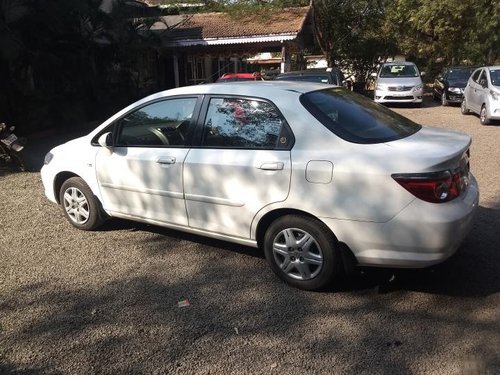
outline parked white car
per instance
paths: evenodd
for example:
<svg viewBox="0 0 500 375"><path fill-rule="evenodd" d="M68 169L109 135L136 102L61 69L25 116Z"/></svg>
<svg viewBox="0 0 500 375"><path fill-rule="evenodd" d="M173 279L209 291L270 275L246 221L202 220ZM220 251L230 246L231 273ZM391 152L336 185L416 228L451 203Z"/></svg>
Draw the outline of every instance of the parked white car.
<svg viewBox="0 0 500 375"><path fill-rule="evenodd" d="M463 115L473 112L479 115L481 124L486 125L491 124L492 120L500 120L500 66L487 66L475 70L469 79L466 87L464 91L464 99L461 105L461 111Z"/></svg>
<svg viewBox="0 0 500 375"><path fill-rule="evenodd" d="M421 77L424 73L420 73L416 65L412 62L391 62L382 64L378 72L374 74L376 78L374 94L374 101L380 103L412 103L422 105L423 89L423 83Z"/></svg>
<svg viewBox="0 0 500 375"><path fill-rule="evenodd" d="M50 200L59 204L70 223L83 230L94 230L109 216L145 222L263 249L273 271L288 283L303 289L318 289L328 284L350 258L359 264L396 267L424 267L443 261L455 252L470 229L478 203L478 185L469 170L470 137L464 134L421 126L371 100L339 87L283 81L279 82L252 82L205 85L179 88L152 95L125 108L87 135L56 147L47 154L41 173L46 195Z"/></svg>

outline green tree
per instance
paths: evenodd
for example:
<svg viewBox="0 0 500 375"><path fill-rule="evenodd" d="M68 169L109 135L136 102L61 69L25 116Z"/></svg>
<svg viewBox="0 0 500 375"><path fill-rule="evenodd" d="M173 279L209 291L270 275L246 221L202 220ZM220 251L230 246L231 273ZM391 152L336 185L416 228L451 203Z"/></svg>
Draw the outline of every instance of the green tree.
<svg viewBox="0 0 500 375"><path fill-rule="evenodd" d="M499 27L500 15L500 3L489 0L395 0L387 3L385 17L384 32L391 36L403 54L430 60L441 58L451 64L467 62L481 64L492 64L499 59L500 43L500 31Z"/></svg>
<svg viewBox="0 0 500 375"><path fill-rule="evenodd" d="M151 23L155 21L154 17L146 19L132 18L133 11L125 0L116 0L112 11L108 13L101 11L101 0L82 0L78 1L56 0L0 0L0 76L4 89L0 93L0 119L21 124L20 130L31 127L60 126L78 121L84 121L86 116L99 107L105 92L109 92L110 86L106 87L107 68L119 60L125 68L128 62L141 57L137 52L137 48L154 47L157 41L147 32Z"/></svg>
<svg viewBox="0 0 500 375"><path fill-rule="evenodd" d="M395 46L390 39L386 38L380 31L384 18L384 2L377 0L313 0L314 26L318 44L325 55L330 66L339 66L354 73L357 79L363 80L367 72L372 69L378 58L394 52Z"/></svg>

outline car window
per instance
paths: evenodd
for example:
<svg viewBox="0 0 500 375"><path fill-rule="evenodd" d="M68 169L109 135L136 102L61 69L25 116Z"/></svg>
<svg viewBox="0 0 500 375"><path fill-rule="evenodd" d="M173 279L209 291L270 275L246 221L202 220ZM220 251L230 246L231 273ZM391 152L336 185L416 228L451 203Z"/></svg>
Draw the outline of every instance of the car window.
<svg viewBox="0 0 500 375"><path fill-rule="evenodd" d="M127 115L119 121L119 133L117 137L117 146L154 146L158 147L167 146L183 146L188 145L190 140L193 126L191 120L196 104L198 98L176 98L153 103L137 110Z"/></svg>
<svg viewBox="0 0 500 375"><path fill-rule="evenodd" d="M375 102L361 95L339 88L333 88L302 94L300 100L306 109L327 128L332 132L345 140L355 143L369 144L386 142L406 137L420 130L421 126Z"/></svg>
<svg viewBox="0 0 500 375"><path fill-rule="evenodd" d="M265 101L236 98L211 98L209 104L207 114L205 121L205 128L202 146L229 148L273 149L279 147L278 142L283 145L289 142L288 136L282 137L282 129L284 121L277 109L271 104Z"/></svg>
<svg viewBox="0 0 500 375"><path fill-rule="evenodd" d="M474 82L478 82L479 81L479 77L482 71L481 69L478 70L473 73L472 79Z"/></svg>
<svg viewBox="0 0 500 375"><path fill-rule="evenodd" d="M487 80L486 71L483 70L479 78L479 79L478 83L482 86L487 87L488 85Z"/></svg>
<svg viewBox="0 0 500 375"><path fill-rule="evenodd" d="M379 77L383 78L404 77L418 77L419 75L415 65L399 64L384 64L381 69Z"/></svg>
<svg viewBox="0 0 500 375"><path fill-rule="evenodd" d="M490 70L490 76L492 85L499 86L500 86L500 69L493 69L495 70Z"/></svg>

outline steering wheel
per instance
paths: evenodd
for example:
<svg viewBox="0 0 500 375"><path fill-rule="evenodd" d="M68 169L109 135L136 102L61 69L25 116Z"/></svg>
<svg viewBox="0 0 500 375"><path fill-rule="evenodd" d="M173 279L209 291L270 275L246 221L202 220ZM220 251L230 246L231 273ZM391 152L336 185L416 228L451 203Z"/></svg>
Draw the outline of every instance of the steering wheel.
<svg viewBox="0 0 500 375"><path fill-rule="evenodd" d="M161 143L165 145L169 145L170 143L168 139L162 131L157 128L151 127L149 127L148 130L160 139Z"/></svg>

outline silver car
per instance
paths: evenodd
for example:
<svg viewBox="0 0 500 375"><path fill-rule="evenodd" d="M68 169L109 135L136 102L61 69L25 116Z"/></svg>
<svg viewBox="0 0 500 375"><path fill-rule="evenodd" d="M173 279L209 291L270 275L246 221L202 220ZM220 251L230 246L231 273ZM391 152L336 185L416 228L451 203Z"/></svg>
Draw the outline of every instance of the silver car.
<svg viewBox="0 0 500 375"><path fill-rule="evenodd" d="M421 78L421 74L415 64L411 62L392 62L390 63L384 63L380 68L376 78L374 97L375 102L382 103L412 103L422 105L423 89L423 83Z"/></svg>
<svg viewBox="0 0 500 375"><path fill-rule="evenodd" d="M421 126L373 101L343 88L316 83L273 81L201 85L164 91L143 99L122 110L87 135L56 147L47 154L41 173L46 196L61 206L63 213L71 224L82 230L94 230L108 217L123 218L167 227L262 249L273 271L289 284L305 289L316 289L327 285L350 259L359 264L400 267L423 267L441 262L453 254L471 228L479 197L478 185L469 170L470 137L465 134Z"/></svg>
<svg viewBox="0 0 500 375"><path fill-rule="evenodd" d="M479 114L481 124L486 125L490 124L494 120L500 120L500 66L488 66L476 69L471 76L464 91L464 99L461 106L461 112L465 115L471 112Z"/></svg>

